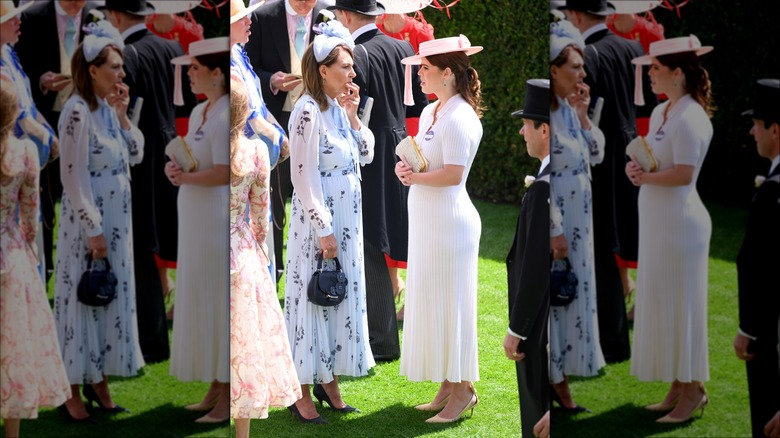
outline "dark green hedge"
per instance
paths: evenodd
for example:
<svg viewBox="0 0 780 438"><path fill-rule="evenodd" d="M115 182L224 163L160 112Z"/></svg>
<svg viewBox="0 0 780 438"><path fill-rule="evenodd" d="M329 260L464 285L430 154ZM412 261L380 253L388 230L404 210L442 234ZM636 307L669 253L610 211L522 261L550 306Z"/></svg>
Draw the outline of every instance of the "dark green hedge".
<svg viewBox="0 0 780 438"><path fill-rule="evenodd" d="M523 177L528 174L535 174L540 163L527 155L524 141L518 132L522 125L522 121L511 117L509 113L523 107L526 79L548 77L549 40L548 35L548 3L544 1L492 0L462 0L450 9L451 19L447 17L446 12L429 7L423 10L426 20L434 26L436 38L465 34L473 44L486 47L483 51L471 57L472 65L479 72L486 111L482 121L484 132L480 148L468 179L468 190L473 197L496 202L518 203L523 191Z"/></svg>
<svg viewBox="0 0 780 438"><path fill-rule="evenodd" d="M714 51L702 57L702 63L709 73L712 84L715 103L718 109L713 118L714 137L700 175L698 188L704 198L720 202L745 205L751 200L755 175L768 172L769 161L758 157L754 140L749 134L751 120L739 114L751 106L753 85L757 79L768 77L780 78L778 18L780 18L780 2L755 0L726 1L692 0L680 10L681 19L674 12L661 9L654 11L657 20L664 25L666 38L695 34L703 44L714 46Z"/></svg>

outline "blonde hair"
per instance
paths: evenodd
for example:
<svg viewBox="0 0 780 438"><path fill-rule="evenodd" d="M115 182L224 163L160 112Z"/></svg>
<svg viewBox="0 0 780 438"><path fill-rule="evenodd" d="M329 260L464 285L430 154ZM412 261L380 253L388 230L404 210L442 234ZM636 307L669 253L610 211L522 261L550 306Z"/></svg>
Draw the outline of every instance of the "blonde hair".
<svg viewBox="0 0 780 438"><path fill-rule="evenodd" d="M249 142L244 133L244 131L249 113L249 102L246 89L246 84L238 78L231 76L230 83L230 128L229 132L231 163L230 168L231 172L231 176L242 177L247 174L252 167L245 162L246 154L240 154L238 146L242 142Z"/></svg>
<svg viewBox="0 0 780 438"><path fill-rule="evenodd" d="M0 87L0 175L10 177L16 173L6 161L6 152L8 148L9 138L12 134L14 124L19 111L18 100L15 94L11 91L13 88L5 86L7 81L4 81L3 87Z"/></svg>

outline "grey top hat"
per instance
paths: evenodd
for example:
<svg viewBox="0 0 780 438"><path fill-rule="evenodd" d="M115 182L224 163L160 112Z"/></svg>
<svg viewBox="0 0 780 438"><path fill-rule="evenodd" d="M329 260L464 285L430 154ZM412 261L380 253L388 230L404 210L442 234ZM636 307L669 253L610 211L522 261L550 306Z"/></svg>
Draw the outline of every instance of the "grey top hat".
<svg viewBox="0 0 780 438"><path fill-rule="evenodd" d="M566 0L565 6L561 6L557 9L563 10L568 9L570 10L581 11L595 15L604 16L613 15L616 11L614 5L606 0Z"/></svg>
<svg viewBox="0 0 780 438"><path fill-rule="evenodd" d="M376 16L384 14L385 10L383 5L375 0L336 0L335 5L327 8L329 10L339 10L337 9L345 10L371 16Z"/></svg>
<svg viewBox="0 0 780 438"><path fill-rule="evenodd" d="M524 108L510 114L514 117L525 118L549 123L550 111L550 83L548 79L531 79L526 82L526 92Z"/></svg>
<svg viewBox="0 0 780 438"><path fill-rule="evenodd" d="M112 10L140 16L146 16L156 13L153 5L145 0L106 0L104 6L99 6L95 9L102 10Z"/></svg>
<svg viewBox="0 0 780 438"><path fill-rule="evenodd" d="M759 79L756 84L755 89L755 93L753 101L753 108L745 111L741 115L754 118L775 117L780 117L780 79L769 78L771 79Z"/></svg>

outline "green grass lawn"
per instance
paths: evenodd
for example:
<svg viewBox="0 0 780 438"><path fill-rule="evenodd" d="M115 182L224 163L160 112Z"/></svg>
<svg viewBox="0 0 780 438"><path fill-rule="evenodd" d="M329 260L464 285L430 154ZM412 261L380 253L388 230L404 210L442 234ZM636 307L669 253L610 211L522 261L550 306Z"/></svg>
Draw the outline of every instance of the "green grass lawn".
<svg viewBox="0 0 780 438"><path fill-rule="evenodd" d="M518 212L518 207L475 202L481 216L483 229L479 263L479 359L481 380L475 384L480 399L472 418L445 425L434 425L423 422L433 414L415 410L414 405L430 401L438 388L438 384L409 382L399 374L399 361L379 364L364 378L342 378L340 385L345 402L362 409L362 413L342 415L326 408L319 411L332 424L324 426L303 425L294 420L285 408L272 408L267 420L252 420L251 437L287 437L328 436L352 437L463 436L496 437L521 436L514 365L503 356L502 343L507 324L506 274L504 260L513 236ZM642 383L628 374L629 362L607 366L601 377L571 381L577 402L591 409L593 413L567 417L554 409L554 437L640 437L649 436L728 437L749 435L749 414L744 364L735 358L731 346L737 325L737 310L735 258L743 235L745 211L708 203L713 222L710 267L709 320L710 382L706 384L711 400L704 418L679 426L664 426L653 423L659 415L644 410L642 406L663 399L667 385L660 383ZM132 413L110 417L94 414L101 424L90 427L66 424L53 409L42 409L38 421L22 421L22 436L40 437L226 437L234 434L224 425L210 426L193 423L199 414L186 411L183 406L200 400L207 389L207 383L183 383L168 375L168 361L145 367L137 378L111 379L111 390L116 402L130 409Z"/></svg>

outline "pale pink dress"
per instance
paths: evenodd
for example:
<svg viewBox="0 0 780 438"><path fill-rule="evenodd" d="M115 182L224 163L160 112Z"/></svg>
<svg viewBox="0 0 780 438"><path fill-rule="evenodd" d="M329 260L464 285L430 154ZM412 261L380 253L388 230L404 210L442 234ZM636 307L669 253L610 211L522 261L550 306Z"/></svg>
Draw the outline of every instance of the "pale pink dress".
<svg viewBox="0 0 780 438"><path fill-rule="evenodd" d="M70 387L62 361L54 321L42 280L37 270L38 261L32 249L38 223L38 184L39 166L37 150L32 142L11 137L9 141L0 174L0 418L37 418L38 406L56 406L62 404L70 395ZM17 206L20 219L17 223Z"/></svg>
<svg viewBox="0 0 780 438"><path fill-rule="evenodd" d="M268 268L269 262L265 239L269 230L269 179L270 169L267 149L263 143L248 140L242 137L234 152L231 162L230 205L230 282L231 286L230 313L231 416L235 418L268 418L268 406L285 407L291 405L301 397L300 385L293 363L285 325L274 282ZM249 211L247 224L247 206Z"/></svg>

